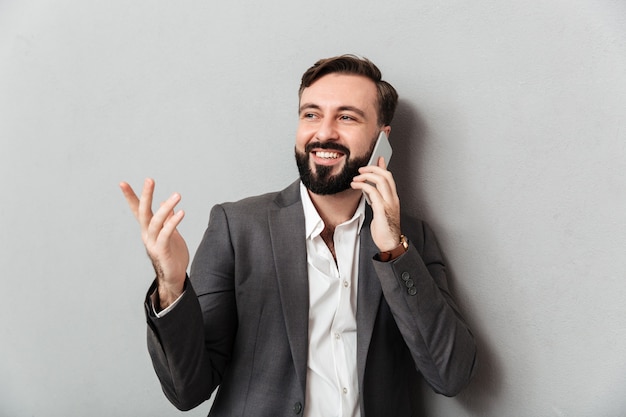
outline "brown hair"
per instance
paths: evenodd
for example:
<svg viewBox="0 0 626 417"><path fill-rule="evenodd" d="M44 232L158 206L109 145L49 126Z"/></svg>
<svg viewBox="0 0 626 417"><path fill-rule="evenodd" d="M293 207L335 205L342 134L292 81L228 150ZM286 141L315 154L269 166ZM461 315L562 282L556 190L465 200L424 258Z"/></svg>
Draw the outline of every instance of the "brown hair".
<svg viewBox="0 0 626 417"><path fill-rule="evenodd" d="M398 98L398 94L392 85L383 80L380 70L368 59L349 54L344 55L322 59L318 61L303 74L299 91L299 97L301 97L303 90L311 85L323 76L333 73L337 73L363 76L370 79L375 83L378 94L378 122L382 125L389 125L392 121L397 104Z"/></svg>

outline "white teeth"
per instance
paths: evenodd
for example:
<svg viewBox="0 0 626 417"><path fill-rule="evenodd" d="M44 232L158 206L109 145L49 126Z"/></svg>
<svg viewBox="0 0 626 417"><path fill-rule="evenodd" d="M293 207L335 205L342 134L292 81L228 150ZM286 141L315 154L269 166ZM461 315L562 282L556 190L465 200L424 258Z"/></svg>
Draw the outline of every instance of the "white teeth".
<svg viewBox="0 0 626 417"><path fill-rule="evenodd" d="M339 154L334 152L317 152L316 155L321 158L330 159L335 159L339 157Z"/></svg>

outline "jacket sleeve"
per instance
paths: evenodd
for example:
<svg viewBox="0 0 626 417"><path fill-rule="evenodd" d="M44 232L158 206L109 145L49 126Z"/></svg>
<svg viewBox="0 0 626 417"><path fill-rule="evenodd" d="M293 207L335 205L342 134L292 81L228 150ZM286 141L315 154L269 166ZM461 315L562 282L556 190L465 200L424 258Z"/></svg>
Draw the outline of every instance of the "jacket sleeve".
<svg viewBox="0 0 626 417"><path fill-rule="evenodd" d="M391 262L381 262L374 260L374 267L380 280L384 296L389 306L397 325L418 369L432 388L437 392L449 396L457 395L469 382L474 371L476 354L476 347L473 335L458 310L449 292L443 259L433 233L424 222L413 222L406 231L410 242L408 251Z"/></svg>
<svg viewBox="0 0 626 417"><path fill-rule="evenodd" d="M186 280L184 293L174 307L166 314L159 318L155 317L150 301L150 294L157 288L154 283L149 291L145 305L148 324L147 338L148 348L154 368L166 396L174 406L181 410L190 410L209 398L222 379L231 356L233 343L237 327L237 322L232 273L233 257L229 237L227 223L223 210L216 206L212 211L208 227L192 263L190 279Z"/></svg>

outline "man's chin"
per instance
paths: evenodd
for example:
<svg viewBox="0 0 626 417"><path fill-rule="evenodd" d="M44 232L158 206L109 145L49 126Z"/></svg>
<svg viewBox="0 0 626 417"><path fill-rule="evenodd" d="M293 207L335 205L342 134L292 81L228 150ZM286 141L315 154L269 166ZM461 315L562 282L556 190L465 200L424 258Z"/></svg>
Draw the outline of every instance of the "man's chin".
<svg viewBox="0 0 626 417"><path fill-rule="evenodd" d="M347 188L343 189L335 189L337 188L332 189L326 188L314 190L307 188L308 189L310 193L321 196L340 196L345 195L351 192L356 191L350 187Z"/></svg>
<svg viewBox="0 0 626 417"><path fill-rule="evenodd" d="M333 178L341 174L343 169L343 164L329 165L312 164L311 170L312 174L316 179L323 178Z"/></svg>
<svg viewBox="0 0 626 417"><path fill-rule="evenodd" d="M317 176L313 175L311 177L301 178L304 184L312 193L320 195L331 195L343 192L351 188L350 186L351 180L347 180L340 176L333 176L320 179Z"/></svg>
<svg viewBox="0 0 626 417"><path fill-rule="evenodd" d="M350 187L353 177L358 175L358 166L363 166L358 160L353 168L350 163L344 161L331 165L323 165L317 164L312 161L303 154L296 153L296 160L301 180L310 192L319 195L334 195L352 188Z"/></svg>

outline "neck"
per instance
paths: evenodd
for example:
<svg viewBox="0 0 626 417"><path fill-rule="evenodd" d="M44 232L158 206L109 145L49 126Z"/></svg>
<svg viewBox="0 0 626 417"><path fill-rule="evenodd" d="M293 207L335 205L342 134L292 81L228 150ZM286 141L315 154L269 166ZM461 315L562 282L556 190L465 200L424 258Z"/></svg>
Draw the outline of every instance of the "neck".
<svg viewBox="0 0 626 417"><path fill-rule="evenodd" d="M314 205L327 228L333 230L338 225L352 218L359 204L362 194L359 190L348 189L340 193L329 195L320 195L312 193L308 191Z"/></svg>

